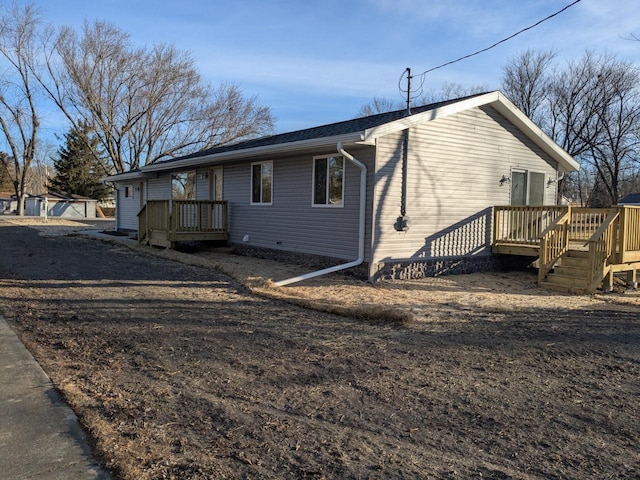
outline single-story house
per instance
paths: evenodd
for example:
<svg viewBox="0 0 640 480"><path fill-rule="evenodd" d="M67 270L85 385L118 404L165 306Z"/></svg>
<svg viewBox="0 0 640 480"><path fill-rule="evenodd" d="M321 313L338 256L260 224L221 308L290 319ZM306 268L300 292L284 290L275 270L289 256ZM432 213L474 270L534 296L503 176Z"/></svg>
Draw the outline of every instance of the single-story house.
<svg viewBox="0 0 640 480"><path fill-rule="evenodd" d="M627 195L621 199L618 203L620 205L640 206L640 193L633 193Z"/></svg>
<svg viewBox="0 0 640 480"><path fill-rule="evenodd" d="M92 219L96 218L96 206L97 200L87 197L71 193L49 192L48 194L28 197L25 201L25 215L30 216L76 218L88 218Z"/></svg>
<svg viewBox="0 0 640 480"><path fill-rule="evenodd" d="M138 170L104 178L116 186L116 228L137 231L139 240L153 244L170 246L174 240L222 238L234 245L348 261L345 266L365 265L368 279L403 278L439 274L448 271L475 271L496 264L491 249L492 207L496 205L556 205L558 180L567 172L579 170L579 164L498 91L404 109L223 146L142 167Z"/></svg>

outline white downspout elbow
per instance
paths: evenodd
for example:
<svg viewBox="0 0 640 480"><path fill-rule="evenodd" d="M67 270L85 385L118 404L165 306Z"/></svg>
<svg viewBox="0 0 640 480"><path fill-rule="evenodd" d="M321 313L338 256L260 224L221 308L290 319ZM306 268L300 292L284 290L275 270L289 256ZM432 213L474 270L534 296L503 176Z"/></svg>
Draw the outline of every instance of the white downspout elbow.
<svg viewBox="0 0 640 480"><path fill-rule="evenodd" d="M350 268L360 265L364 260L365 238L366 193L367 170L366 166L344 150L342 143L340 141L337 145L337 152L360 169L360 194L359 219L358 258L350 262L320 270L283 280L274 283L277 286L284 286L319 276Z"/></svg>

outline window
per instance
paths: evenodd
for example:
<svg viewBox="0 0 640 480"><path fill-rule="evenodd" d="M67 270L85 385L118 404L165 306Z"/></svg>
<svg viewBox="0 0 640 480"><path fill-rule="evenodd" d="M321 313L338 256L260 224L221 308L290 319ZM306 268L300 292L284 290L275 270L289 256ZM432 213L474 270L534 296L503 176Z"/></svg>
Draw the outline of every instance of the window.
<svg viewBox="0 0 640 480"><path fill-rule="evenodd" d="M172 190L172 200L191 200L196 198L196 174L193 170L192 172L184 172L172 175L171 178L172 182L171 186Z"/></svg>
<svg viewBox="0 0 640 480"><path fill-rule="evenodd" d="M124 189L124 194L125 198L133 198L133 187L131 186L125 186Z"/></svg>
<svg viewBox="0 0 640 480"><path fill-rule="evenodd" d="M262 162L252 163L251 167L252 171L251 184L251 204L265 204L270 205L272 202L273 178L273 164L271 160L267 162Z"/></svg>
<svg viewBox="0 0 640 480"><path fill-rule="evenodd" d="M543 205L544 201L545 181L545 173L526 171L512 171L511 178L511 205Z"/></svg>
<svg viewBox="0 0 640 480"><path fill-rule="evenodd" d="M342 156L314 157L313 184L313 206L343 206L344 172L344 159Z"/></svg>

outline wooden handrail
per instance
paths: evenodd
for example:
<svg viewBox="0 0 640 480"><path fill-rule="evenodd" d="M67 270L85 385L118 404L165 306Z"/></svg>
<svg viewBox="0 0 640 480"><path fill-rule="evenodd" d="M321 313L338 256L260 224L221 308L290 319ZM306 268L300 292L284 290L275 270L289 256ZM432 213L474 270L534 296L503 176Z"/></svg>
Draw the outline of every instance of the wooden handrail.
<svg viewBox="0 0 640 480"><path fill-rule="evenodd" d="M147 208L147 204L145 203L142 208L137 214L138 220L138 240L140 243L144 241L149 236L148 227Z"/></svg>
<svg viewBox="0 0 640 480"><path fill-rule="evenodd" d="M589 291L594 291L609 272L608 264L612 256L616 253L617 233L619 224L620 214L617 210L613 210L587 242L589 249L589 258L588 287Z"/></svg>
<svg viewBox="0 0 640 480"><path fill-rule="evenodd" d="M567 252L569 248L569 225L571 218L571 211L569 210L547 227L540 237L539 265L538 276L539 283L543 281L546 276L559 258Z"/></svg>

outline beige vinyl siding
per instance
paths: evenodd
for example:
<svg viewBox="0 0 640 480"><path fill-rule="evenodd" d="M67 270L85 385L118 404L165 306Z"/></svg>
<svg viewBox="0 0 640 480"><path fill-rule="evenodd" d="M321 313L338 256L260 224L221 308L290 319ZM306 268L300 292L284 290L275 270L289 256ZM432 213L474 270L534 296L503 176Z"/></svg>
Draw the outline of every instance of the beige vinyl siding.
<svg viewBox="0 0 640 480"><path fill-rule="evenodd" d="M167 173L164 173L156 178L149 179L147 182L147 196L146 200L167 200L171 198L171 175Z"/></svg>
<svg viewBox="0 0 640 480"><path fill-rule="evenodd" d="M458 114L421 125L410 130L407 188L407 216L412 220L408 232L398 232L393 228L400 211L402 178L401 133L379 139L378 144L375 196L376 233L374 239L374 262L389 260L429 258L449 258L490 253L491 207L495 205L508 205L510 201L510 184L498 185L502 175L510 176L513 168L544 173L546 179L555 177L555 163L534 144L493 109L484 107L471 109ZM545 179L545 204L555 204L555 185L547 188Z"/></svg>
<svg viewBox="0 0 640 480"><path fill-rule="evenodd" d="M201 169L196 171L196 200L209 200L209 185L211 172L207 169Z"/></svg>
<svg viewBox="0 0 640 480"><path fill-rule="evenodd" d="M336 153L329 151L319 151L293 157L266 159L273 161L273 196L271 205L251 205L251 162L224 165L224 195L229 204L229 218L230 242L247 245L334 257L344 259L354 259L358 252L358 228L360 172L354 165L347 161L344 176L344 206L340 208L326 208L312 207L313 156ZM368 163L372 165L373 147L356 149L351 153L361 160L360 155L368 155ZM242 241L246 234L248 242Z"/></svg>

